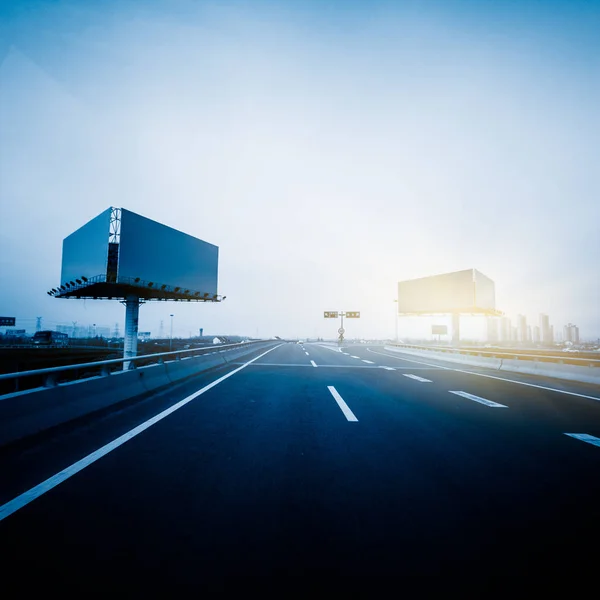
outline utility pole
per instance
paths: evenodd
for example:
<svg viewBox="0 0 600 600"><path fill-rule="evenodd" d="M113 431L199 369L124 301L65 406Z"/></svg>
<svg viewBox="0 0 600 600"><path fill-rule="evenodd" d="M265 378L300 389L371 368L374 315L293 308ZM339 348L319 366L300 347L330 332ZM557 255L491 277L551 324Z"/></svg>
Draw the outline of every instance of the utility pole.
<svg viewBox="0 0 600 600"><path fill-rule="evenodd" d="M171 321L170 334L170 347L169 345L170 351L172 351L172 347L173 331L173 314L170 314Z"/></svg>

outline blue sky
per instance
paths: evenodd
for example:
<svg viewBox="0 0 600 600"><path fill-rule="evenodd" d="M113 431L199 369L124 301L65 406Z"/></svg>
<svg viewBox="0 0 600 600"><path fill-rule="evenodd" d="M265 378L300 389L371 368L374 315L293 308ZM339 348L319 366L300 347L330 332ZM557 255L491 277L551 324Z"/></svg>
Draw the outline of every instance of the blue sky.
<svg viewBox="0 0 600 600"><path fill-rule="evenodd" d="M175 311L174 335L195 331L288 336L333 335L322 310L360 310L363 318L354 325L359 336L392 335L396 281L474 267L495 280L498 308L513 317L522 312L534 325L540 312L548 313L557 330L569 321L577 323L585 337L600 337L599 210L600 95L600 2L23 2L3 4L0 13L0 187L4 227L0 236L0 311L34 327L36 316L43 315L47 326L64 322L123 323L124 309L118 303L61 301L45 295L59 281L62 238L110 206L121 206L220 246L219 292L228 298L221 306L145 305L140 312L140 330L157 332L159 321Z"/></svg>

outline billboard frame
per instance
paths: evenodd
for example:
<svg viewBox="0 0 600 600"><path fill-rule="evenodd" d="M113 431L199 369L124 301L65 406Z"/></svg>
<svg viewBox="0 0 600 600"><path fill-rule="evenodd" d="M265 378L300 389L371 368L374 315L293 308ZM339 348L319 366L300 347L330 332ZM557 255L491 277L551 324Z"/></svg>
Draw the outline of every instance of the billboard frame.
<svg viewBox="0 0 600 600"><path fill-rule="evenodd" d="M122 209L111 206L108 220L106 269L103 274L83 274L79 277L63 282L58 286L48 291L48 295L58 298L93 299L108 300L120 299L125 301L128 297L136 296L146 302L151 301L220 302L226 297L210 291L193 289L183 285L170 284L160 281L143 280L139 277L129 277L120 275L118 268L118 253L122 235L121 228ZM82 228L95 219L103 215L104 211L85 224ZM126 210L125 211L152 222L156 222ZM193 236L168 227L181 234L193 238ZM214 246L198 238L194 239L210 246ZM218 270L218 246L217 251L216 266ZM113 253L117 253L117 258L113 257ZM217 283L215 280L215 292Z"/></svg>
<svg viewBox="0 0 600 600"><path fill-rule="evenodd" d="M472 268L459 271L457 271L430 276L401 281L397 282L398 290L398 298L397 302L398 306L397 316L440 316L450 314L468 316L501 316L505 313L494 308L488 308L476 306L476 292L477 274L494 283L491 279L476 269ZM404 283L414 282L422 280L434 280L435 278L467 272L471 271L473 278L473 305L453 308L434 310L429 309L405 311L400 310L401 303L400 300L400 285Z"/></svg>
<svg viewBox="0 0 600 600"><path fill-rule="evenodd" d="M137 356L139 309L141 304L151 301L222 302L227 297L217 294L218 278L218 247L205 241L122 208L109 207L63 240L63 257L61 279L64 275L65 257L65 240L71 238L71 246L78 247L72 236L91 223L106 214L106 262L102 273L84 273L60 284L57 288L46 291L49 296L65 299L93 299L120 300L125 306L125 325L124 358ZM201 263L205 270L202 274L203 280L211 291L192 289L182 282L190 277L181 272L174 277L183 277L180 285L158 281L151 281L136 277L120 275L119 270L122 246L121 245L123 210L127 214L135 215L153 226L157 225L170 231L168 235L178 234L190 239L202 256ZM103 230L95 231L96 252L99 248L104 252ZM125 244L125 262L128 266L127 259L133 246ZM123 364L123 371L136 366L126 360ZM132 229L133 233L127 236L128 243L135 240L136 229ZM95 266L91 267L96 271L101 260L95 255ZM73 277L72 272L68 272L68 276ZM80 269L85 269L83 262ZM130 221L127 216L126 224Z"/></svg>

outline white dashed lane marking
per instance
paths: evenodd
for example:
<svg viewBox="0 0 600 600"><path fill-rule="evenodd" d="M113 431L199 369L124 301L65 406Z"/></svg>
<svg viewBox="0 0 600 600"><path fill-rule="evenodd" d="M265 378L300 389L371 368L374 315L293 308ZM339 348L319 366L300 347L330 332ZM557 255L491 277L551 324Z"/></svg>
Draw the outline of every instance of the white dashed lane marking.
<svg viewBox="0 0 600 600"><path fill-rule="evenodd" d="M463 391L450 391L450 393L457 395L485 405L491 407L503 407L507 408L507 406L479 397Z"/></svg>
<svg viewBox="0 0 600 600"><path fill-rule="evenodd" d="M420 382L427 382L431 383L432 381L413 374L403 374L404 377L410 378Z"/></svg>

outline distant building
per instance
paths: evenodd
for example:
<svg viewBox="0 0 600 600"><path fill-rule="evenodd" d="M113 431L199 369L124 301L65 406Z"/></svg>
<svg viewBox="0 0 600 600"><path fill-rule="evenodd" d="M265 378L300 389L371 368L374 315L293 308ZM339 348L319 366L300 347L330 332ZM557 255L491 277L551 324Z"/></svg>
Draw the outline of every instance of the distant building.
<svg viewBox="0 0 600 600"><path fill-rule="evenodd" d="M540 327L536 325L536 326L533 327L533 341L535 344L539 344L541 340L540 331Z"/></svg>
<svg viewBox="0 0 600 600"><path fill-rule="evenodd" d="M540 322L539 326L540 328L541 342L545 344L549 344L553 343L554 336L553 335L553 330L549 323L549 319L548 315L544 314L540 314Z"/></svg>
<svg viewBox="0 0 600 600"><path fill-rule="evenodd" d="M511 323L509 317L502 317L500 320L500 337L501 341L506 342L511 342Z"/></svg>
<svg viewBox="0 0 600 600"><path fill-rule="evenodd" d="M487 342L497 342L499 339L499 322L497 318L493 317L487 317Z"/></svg>
<svg viewBox="0 0 600 600"><path fill-rule="evenodd" d="M579 329L575 324L569 323L568 325L564 326L563 331L563 341L568 342L575 343L579 343Z"/></svg>
<svg viewBox="0 0 600 600"><path fill-rule="evenodd" d="M523 315L518 315L517 318L518 341L521 343L525 343L528 341L527 336L527 326L526 317Z"/></svg>

